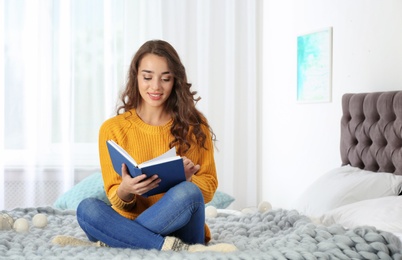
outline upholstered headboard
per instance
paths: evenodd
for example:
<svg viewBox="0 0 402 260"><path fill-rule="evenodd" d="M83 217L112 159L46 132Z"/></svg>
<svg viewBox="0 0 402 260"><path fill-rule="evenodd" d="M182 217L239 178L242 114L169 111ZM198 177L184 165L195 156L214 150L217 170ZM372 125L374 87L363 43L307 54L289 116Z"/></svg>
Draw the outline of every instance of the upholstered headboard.
<svg viewBox="0 0 402 260"><path fill-rule="evenodd" d="M402 175L402 91L392 91L388 92L363 93L353 94L344 94L342 100L342 105L343 115L341 121L341 142L340 147L341 153L342 165L349 165L363 169L376 172L387 172Z"/></svg>

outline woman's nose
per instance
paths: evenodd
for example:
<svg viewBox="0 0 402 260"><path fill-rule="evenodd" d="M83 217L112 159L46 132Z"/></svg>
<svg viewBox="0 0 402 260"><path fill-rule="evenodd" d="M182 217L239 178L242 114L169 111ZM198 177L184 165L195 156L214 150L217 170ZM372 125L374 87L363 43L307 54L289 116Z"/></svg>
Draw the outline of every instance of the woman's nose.
<svg viewBox="0 0 402 260"><path fill-rule="evenodd" d="M157 79L156 79L152 81L151 84L151 88L155 90L158 90L159 89L161 85L161 81Z"/></svg>

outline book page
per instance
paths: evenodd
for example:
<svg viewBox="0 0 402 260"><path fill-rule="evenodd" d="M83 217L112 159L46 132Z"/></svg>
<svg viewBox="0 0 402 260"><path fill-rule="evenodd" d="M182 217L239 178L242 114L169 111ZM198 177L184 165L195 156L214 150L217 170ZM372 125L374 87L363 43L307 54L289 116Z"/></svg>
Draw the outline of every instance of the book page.
<svg viewBox="0 0 402 260"><path fill-rule="evenodd" d="M176 148L174 147L172 148L163 154L155 158L148 161L142 163L138 165L139 168L157 164L174 160L175 160L181 157L179 156L177 156L176 153Z"/></svg>

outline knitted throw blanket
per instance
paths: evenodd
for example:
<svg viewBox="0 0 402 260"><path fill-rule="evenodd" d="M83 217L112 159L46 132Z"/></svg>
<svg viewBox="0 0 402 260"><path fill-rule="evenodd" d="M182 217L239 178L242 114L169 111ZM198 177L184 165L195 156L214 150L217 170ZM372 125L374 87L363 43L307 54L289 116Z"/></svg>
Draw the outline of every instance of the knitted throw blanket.
<svg viewBox="0 0 402 260"><path fill-rule="evenodd" d="M328 227L315 225L306 217L298 214L298 212L279 209L266 212L243 215L233 215L220 213L216 218L208 218L207 222L213 235L212 243L234 243L240 251L229 253L203 252L197 253L148 250L137 250L101 247L75 247L71 246L61 247L51 243L52 238L57 235L68 235L83 239L87 239L76 221L75 212L71 211L61 211L48 207L42 208L21 208L2 213L7 213L15 219L22 217L27 219L30 223L30 230L26 233L18 233L13 230L0 230L0 259L209 259L349 259L402 259L402 246L400 240L391 233L379 231L372 227L361 227L351 230L347 230L337 225ZM32 227L32 217L38 213L46 214L48 218L48 225L43 228Z"/></svg>

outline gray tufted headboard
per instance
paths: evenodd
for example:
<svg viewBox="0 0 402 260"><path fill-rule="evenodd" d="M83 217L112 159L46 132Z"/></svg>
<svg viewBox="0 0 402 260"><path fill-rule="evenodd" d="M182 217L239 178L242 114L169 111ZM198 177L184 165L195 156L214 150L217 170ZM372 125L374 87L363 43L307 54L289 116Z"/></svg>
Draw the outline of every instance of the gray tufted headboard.
<svg viewBox="0 0 402 260"><path fill-rule="evenodd" d="M342 165L349 165L363 169L376 172L387 172L402 175L402 91L391 91L387 92L362 93L354 94L344 94L342 100L342 105L343 115L341 121L341 142L340 147L341 153Z"/></svg>

